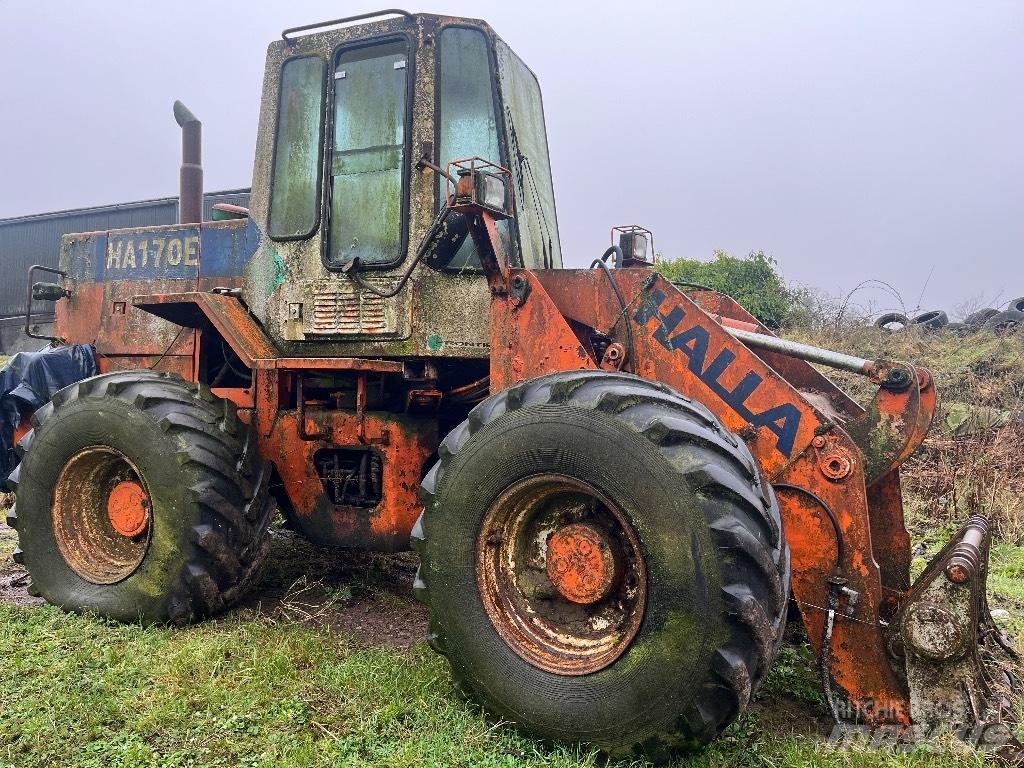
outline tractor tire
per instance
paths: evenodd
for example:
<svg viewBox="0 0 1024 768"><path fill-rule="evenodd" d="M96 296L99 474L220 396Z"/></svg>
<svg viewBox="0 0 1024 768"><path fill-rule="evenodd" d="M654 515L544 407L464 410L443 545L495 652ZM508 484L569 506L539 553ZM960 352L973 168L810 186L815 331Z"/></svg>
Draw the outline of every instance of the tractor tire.
<svg viewBox="0 0 1024 768"><path fill-rule="evenodd" d="M912 325L920 327L927 330L939 330L945 327L949 322L947 313L940 310L935 310L922 313L912 318L911 321Z"/></svg>
<svg viewBox="0 0 1024 768"><path fill-rule="evenodd" d="M907 316L898 312L889 312L880 316L874 321L874 325L879 328L891 332L905 329L911 322ZM894 323L899 323L899 328L890 328L889 326Z"/></svg>
<svg viewBox="0 0 1024 768"><path fill-rule="evenodd" d="M1013 300L1007 305L1007 309L1012 310L1024 312L1024 297L1020 297Z"/></svg>
<svg viewBox="0 0 1024 768"><path fill-rule="evenodd" d="M985 321L984 327L998 334L1004 334L1014 331L1024 320L1024 312L1012 309L1009 309L998 313L992 316Z"/></svg>
<svg viewBox="0 0 1024 768"><path fill-rule="evenodd" d="M964 324L976 330L981 329L989 319L995 315L999 314L999 310L991 308L986 308L973 312L964 319Z"/></svg>
<svg viewBox="0 0 1024 768"><path fill-rule="evenodd" d="M7 522L18 531L19 549L14 558L28 568L34 590L47 601L70 611L86 611L122 622L183 624L217 614L234 604L257 580L269 546L269 524L276 510L268 489L271 467L256 451L253 430L238 420L235 405L173 375L141 370L98 375L64 388L32 417L33 428L18 445L23 459L9 480L16 489L16 502Z"/></svg>
<svg viewBox="0 0 1024 768"><path fill-rule="evenodd" d="M776 498L744 443L727 431L709 410L666 387L628 374L575 370L536 378L488 398L443 440L438 461L422 482L425 509L413 531L412 542L422 559L413 590L430 608L429 644L448 658L457 689L496 716L543 740L596 745L612 758L642 756L658 762L709 743L745 709L777 653L786 614L791 565Z"/></svg>

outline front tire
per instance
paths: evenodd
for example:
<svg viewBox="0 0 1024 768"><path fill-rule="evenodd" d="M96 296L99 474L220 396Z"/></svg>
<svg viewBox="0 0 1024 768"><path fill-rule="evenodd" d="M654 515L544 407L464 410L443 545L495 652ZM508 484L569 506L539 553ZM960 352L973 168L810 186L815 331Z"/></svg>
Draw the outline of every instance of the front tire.
<svg viewBox="0 0 1024 768"><path fill-rule="evenodd" d="M545 740L594 743L613 756L642 755L655 760L708 743L743 711L774 658L782 634L788 593L789 559L777 503L747 448L705 408L656 383L623 374L579 371L551 374L517 385L484 401L441 443L439 461L423 481L425 510L412 534L422 559L415 592L431 609L430 644L448 658L458 688L494 714Z"/></svg>
<svg viewBox="0 0 1024 768"><path fill-rule="evenodd" d="M268 530L275 508L267 489L271 467L257 454L253 431L237 419L235 405L175 376L145 370L103 374L66 387L33 416L33 430L21 442L22 461L9 480L16 488L16 504L7 521L18 530L19 548L15 556L30 572L33 590L49 602L71 611L87 611L123 622L182 624L217 614L234 604L256 580L269 547Z"/></svg>

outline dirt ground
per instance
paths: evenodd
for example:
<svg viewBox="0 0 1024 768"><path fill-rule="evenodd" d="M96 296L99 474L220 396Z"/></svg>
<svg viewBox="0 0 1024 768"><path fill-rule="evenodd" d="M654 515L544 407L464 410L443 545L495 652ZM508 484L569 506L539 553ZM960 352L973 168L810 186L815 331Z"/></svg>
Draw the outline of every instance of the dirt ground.
<svg viewBox="0 0 1024 768"><path fill-rule="evenodd" d="M275 529L272 534L272 547L261 583L238 608L239 618L267 617L274 620L306 622L348 635L356 647L383 646L407 650L422 641L426 634L427 622L426 609L412 597L411 586L417 563L415 556L405 553L386 555L349 550L320 548L289 532ZM0 602L25 606L40 606L45 601L29 594L30 580L27 570L9 558L0 558ZM16 532L0 522L0 543L10 550L16 543Z"/></svg>
<svg viewBox="0 0 1024 768"><path fill-rule="evenodd" d="M27 571L21 566L15 563L9 558L0 558L0 601L16 605L40 606L44 601L28 594L29 578ZM6 544L7 542L16 543L16 532L0 521L0 543Z"/></svg>
<svg viewBox="0 0 1024 768"><path fill-rule="evenodd" d="M418 563L416 556L410 553L385 554L343 549L318 547L289 531L274 528L272 535L272 547L261 583L240 607L243 614L261 614L280 619L308 622L350 635L354 643L361 646L385 646L407 650L422 641L427 632L427 610L412 596L412 583Z"/></svg>

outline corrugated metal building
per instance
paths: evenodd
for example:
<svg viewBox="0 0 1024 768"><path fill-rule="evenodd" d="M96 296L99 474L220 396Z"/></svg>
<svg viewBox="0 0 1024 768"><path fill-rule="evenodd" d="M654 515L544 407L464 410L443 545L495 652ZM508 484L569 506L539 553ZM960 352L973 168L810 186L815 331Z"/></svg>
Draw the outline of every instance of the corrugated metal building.
<svg viewBox="0 0 1024 768"><path fill-rule="evenodd" d="M25 308L27 268L33 264L57 267L61 237L65 234L133 227L174 224L178 217L178 197L159 199L38 214L0 220L0 322L7 318L22 318ZM226 191L206 193L204 201L204 220L210 220L212 207L216 202L248 206L249 189L238 189Z"/></svg>

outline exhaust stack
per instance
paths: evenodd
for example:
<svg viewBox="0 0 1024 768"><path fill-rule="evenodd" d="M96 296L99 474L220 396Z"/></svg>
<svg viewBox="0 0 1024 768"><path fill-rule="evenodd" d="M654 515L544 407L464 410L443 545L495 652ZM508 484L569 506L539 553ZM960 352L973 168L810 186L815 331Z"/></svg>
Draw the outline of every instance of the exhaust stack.
<svg viewBox="0 0 1024 768"><path fill-rule="evenodd" d="M202 125L198 118L180 101L175 101L173 108L175 118L182 130L182 163L180 171L179 224L201 223L203 210L203 172L201 162L201 139Z"/></svg>

